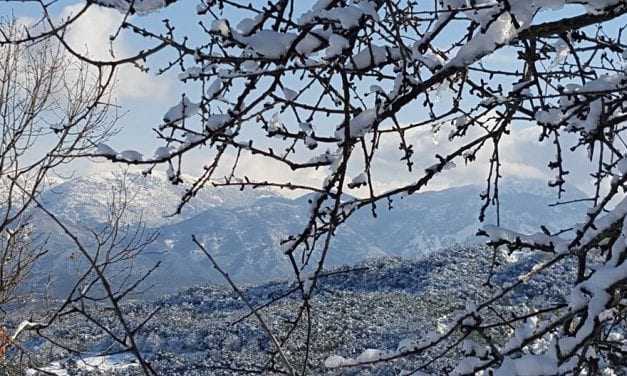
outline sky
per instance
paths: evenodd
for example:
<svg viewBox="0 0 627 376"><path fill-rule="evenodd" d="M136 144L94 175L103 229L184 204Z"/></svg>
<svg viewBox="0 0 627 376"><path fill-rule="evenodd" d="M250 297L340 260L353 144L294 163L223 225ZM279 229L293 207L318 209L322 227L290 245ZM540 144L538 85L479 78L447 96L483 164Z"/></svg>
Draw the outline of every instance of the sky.
<svg viewBox="0 0 627 376"><path fill-rule="evenodd" d="M119 123L121 131L110 143L116 150L137 149L149 157L158 145L151 129L157 127L168 109L179 101L182 93L193 96L195 89L177 80L178 69L163 75L156 75L156 70L146 73L128 65L119 71L115 91L116 101L124 115ZM513 136L506 138L500 150L505 174L525 178L541 179L547 181L552 178L552 173L546 166L554 152L550 142L538 144L539 128L528 124L513 124ZM109 35L113 34L125 16L116 10L92 6L85 16L68 31L67 42L79 50L87 51L91 57L109 59ZM176 27L177 34L189 36L190 45L202 42L202 34L198 30L195 2L188 0L179 2L157 13L131 17L134 23L146 25L152 29L159 28L162 19L169 18ZM379 167L377 171L378 187L383 190L415 180L416 175L408 174L403 163L399 162L398 140L383 140L377 161ZM294 173L265 159L248 159L239 170L242 175L280 181L295 181L319 185L326 174L323 170ZM416 152L415 161L419 171L433 164L435 152L444 155L454 147L445 139L449 131L444 130L434 136L429 129L413 133L409 136ZM437 189L473 183L484 183L487 171L485 162L467 168L460 166L436 178L427 189ZM569 157L568 167L572 172L571 183L587 192L591 192L591 178L586 174L591 162L581 153ZM0 7L0 14L12 14L27 23L35 14L33 6L26 3L2 3ZM115 57L124 57L146 46L144 42L123 34L114 44ZM94 171L116 168L106 161L81 161L70 166L70 170L84 175ZM58 17L66 17L80 9L82 2L63 0L54 6L53 13ZM196 176L207 161L200 151L188 158L185 172ZM513 50L507 48L487 58L492 65L510 64L515 57ZM169 56L167 52L149 61L149 66L156 68L164 66ZM447 92L443 91L437 106L447 106L448 100ZM411 121L412 113L404 113L399 120L407 122ZM240 14L225 14L226 18L240 18ZM565 15L578 10L571 8L563 11ZM297 2L306 7L310 2ZM479 158L487 160L487 153Z"/></svg>

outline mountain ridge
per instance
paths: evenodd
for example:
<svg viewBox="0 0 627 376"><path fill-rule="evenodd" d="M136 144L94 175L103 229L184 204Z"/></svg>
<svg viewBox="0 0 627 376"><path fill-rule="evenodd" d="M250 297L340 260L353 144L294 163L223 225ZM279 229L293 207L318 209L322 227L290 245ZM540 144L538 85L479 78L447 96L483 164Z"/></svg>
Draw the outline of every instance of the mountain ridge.
<svg viewBox="0 0 627 376"><path fill-rule="evenodd" d="M156 286L151 294L159 295L199 284L224 282L192 241L192 235L196 236L215 257L220 265L239 283L258 283L269 280L280 280L290 276L292 268L283 254L284 246L280 243L290 235L298 234L306 223L309 210L308 194L292 199L267 190L207 189L206 195L200 193L191 202L194 206L182 216L161 221L151 204L157 201L173 201L177 191L164 190L167 182L164 177L156 176L144 183L146 187L130 205L135 214L147 208L149 213L142 216L153 220L146 224L160 233L158 239L147 247L145 255L137 257L136 273L146 272L159 260L163 264L148 281ZM418 259L436 251L456 245L476 245L484 240L475 236L481 224L477 220L481 203L479 196L484 188L474 185L467 185L436 191L426 191L393 200L391 211L384 205L378 205L376 219L367 207L354 213L338 230L327 258L328 266L351 265L371 258L390 256ZM516 231L537 232L543 224L553 231L569 226L581 219L586 207L581 204L552 207L547 205L556 201L555 192L544 184L540 185L538 181L505 180L501 191L501 225ZM94 207L81 208L80 203L90 197L101 206L104 194L95 195L93 190L113 182L108 178L100 180L96 179L62 183L53 193L58 200L53 202L51 211L62 209L60 217L67 221L72 221L72 215L80 220L77 229L100 225L101 212L90 210ZM60 291L66 290L73 279L69 270L77 269L67 257L71 244L59 236L47 262L39 271L51 271L58 276ZM491 207L484 223L496 222ZM134 182L130 190L138 191L141 184ZM73 196L77 191L83 195Z"/></svg>

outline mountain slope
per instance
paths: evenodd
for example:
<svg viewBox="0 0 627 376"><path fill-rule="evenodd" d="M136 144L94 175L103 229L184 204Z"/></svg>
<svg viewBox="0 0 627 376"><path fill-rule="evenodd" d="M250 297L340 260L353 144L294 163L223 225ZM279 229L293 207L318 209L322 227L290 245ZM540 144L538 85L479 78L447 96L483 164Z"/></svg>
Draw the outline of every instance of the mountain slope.
<svg viewBox="0 0 627 376"><path fill-rule="evenodd" d="M251 205L261 195L274 195L269 191L240 191L236 188L214 189L202 189L184 208L181 215L172 216L188 186L171 184L163 172L155 171L151 174L145 176L139 172L104 172L91 175L75 177L58 183L43 193L41 200L47 208L64 220L91 225L105 222L114 192L118 197L122 194L126 195L127 210L131 218L136 220L140 218L149 227L156 227L177 222L192 217L212 207L231 208ZM191 177L183 177L188 184L194 181ZM125 192L120 191L121 185L125 185Z"/></svg>
<svg viewBox="0 0 627 376"><path fill-rule="evenodd" d="M213 271L205 256L198 251L191 239L194 234L216 258L222 267L237 281L251 283L284 278L291 275L291 267L282 252L281 240L301 230L307 221L308 203L304 197L292 200L280 197L266 197L256 201L250 206L227 209L215 207L186 220L160 229L160 239L150 247L163 255L163 269L174 286L189 286L204 282L224 283L223 279ZM475 236L480 224L477 219L481 203L478 198L481 190L478 186L465 186L441 191L416 194L394 203L392 210L379 208L375 219L367 208L357 212L338 230L327 259L328 266L349 265L370 258L384 255L417 258L456 244L477 244L485 240ZM553 190L537 188L537 182L513 181L511 186L504 185L501 195L501 223L514 230L527 232L539 230L542 224L554 230L563 228L577 221L585 210L582 205L549 207L555 198ZM495 223L492 215L487 218L486 223ZM155 281L159 281L160 273L156 272Z"/></svg>
<svg viewBox="0 0 627 376"><path fill-rule="evenodd" d="M492 258L490 250L485 248L455 248L436 253L415 261L399 258L377 258L349 267L338 268L320 279L319 288L310 301L312 317L309 375L383 375L398 374L400 369L411 370L427 359L419 356L380 366L338 371L326 369L323 364L328 355L337 355L354 358L367 348L393 352L402 341L417 341L447 324L469 304L483 301L496 292L502 283L511 282L520 270L530 271L542 256L537 254L521 256L509 263L500 256L492 288L485 286ZM250 370L267 363L272 344L242 300L228 288L215 286L197 286L154 301L127 305L123 308L138 319L157 312L137 336L139 346L160 373L190 376L248 374L224 367L235 367ZM514 290L512 297L499 300L497 307L501 313L521 313L526 308L519 302L536 300L544 305L562 303L573 276L574 264L566 262L557 264L530 281L524 288ZM115 351L115 345L107 335L85 322L68 320L60 324L54 335L68 344L78 343L89 351ZM301 301L297 291L260 311L276 335L284 334ZM282 281L241 288L254 307L263 306L290 290L290 282ZM301 324L285 345L295 359L302 359L307 325ZM458 355L454 350L423 371L428 374L441 375L434 370L454 365L453 358ZM54 356L42 362L58 361L72 355L49 352ZM66 326L78 327L85 336L77 339ZM35 342L32 346L47 346ZM446 343L435 350L443 350Z"/></svg>
<svg viewBox="0 0 627 376"><path fill-rule="evenodd" d="M378 218L374 218L365 210L356 214L351 223L362 228L366 234L372 234L370 241L380 245L384 245L389 255L414 257L459 243L482 241L474 236L481 225L478 220L481 204L480 197L483 187L470 185L438 191L420 193L393 201L393 210L378 209ZM579 221L585 210L585 205L568 205L548 207L557 200L555 192L547 187L545 183L533 180L508 179L503 182L500 193L500 224L513 230L523 232L537 232L543 224L553 231L565 228ZM485 223L496 224L495 208L489 207ZM583 197L583 193L574 191L569 194L575 197Z"/></svg>
<svg viewBox="0 0 627 376"><path fill-rule="evenodd" d="M180 217L164 219L162 215L167 205L175 205L179 188L172 188L164 177L153 176L143 180L136 176L128 191L138 193L130 202L131 209L150 222L159 233L159 237L135 263L136 273L148 270L159 260L163 264L148 281L156 286L150 290L154 296L202 283L224 283L192 241L192 235L196 236L216 258L220 264L238 282L255 283L276 279L284 279L292 274L290 265L282 252L281 240L302 230L309 208L307 197L290 199L263 191L250 191L207 189L192 200L192 206ZM338 230L327 259L328 266L354 264L369 258L381 256L398 256L418 258L455 244L475 244L482 241L475 236L480 225L477 219L481 202L479 198L482 188L470 185L433 192L418 193L392 202L392 210L382 203L377 210L377 218L366 208L356 213ZM509 180L504 182L501 191L501 224L517 231L537 232L542 224L552 229L559 229L579 221L585 211L583 205L547 206L555 200L555 193L539 181ZM77 229L97 225L106 213L102 208L104 191L114 182L110 176L99 176L60 185L46 196L53 212L58 213L65 219L77 218ZM77 268L69 258L71 247L63 237L56 236L51 244L50 260L38 271L42 277L48 270L55 273L61 290L67 289L74 277L69 272ZM41 227L54 233L54 226L42 220ZM494 223L494 215L489 215L485 223Z"/></svg>

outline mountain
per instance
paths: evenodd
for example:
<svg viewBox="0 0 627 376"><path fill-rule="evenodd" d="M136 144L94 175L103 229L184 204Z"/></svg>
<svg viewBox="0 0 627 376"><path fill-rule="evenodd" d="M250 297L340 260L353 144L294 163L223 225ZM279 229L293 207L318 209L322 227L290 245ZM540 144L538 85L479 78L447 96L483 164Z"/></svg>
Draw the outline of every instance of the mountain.
<svg viewBox="0 0 627 376"><path fill-rule="evenodd" d="M384 247L389 255L411 257L418 256L459 243L475 243L483 241L475 236L480 226L478 218L482 203L479 197L485 188L474 185L469 185L437 191L420 193L392 201L393 210L388 210L379 205L378 218L373 218L367 210L357 213L350 224L361 227L371 243ZM556 200L555 191L546 186L545 182L534 180L506 179L500 188L500 225L519 232L538 232L542 224L554 231L568 227L580 221L585 212L585 206L581 204L550 207ZM495 208L491 206L486 213L485 224L496 224ZM584 197L584 193L574 190L567 197Z"/></svg>
<svg viewBox="0 0 627 376"><path fill-rule="evenodd" d="M95 225L106 221L113 195L126 197L127 211L132 219L141 219L149 227L157 227L178 222L191 217L213 207L230 208L250 205L262 195L275 195L269 191L241 191L236 188L212 189L202 189L184 208L180 215L172 216L182 196L194 180L190 175L182 178L188 185L173 185L162 171L154 171L149 175L144 175L139 172L125 171L106 171L95 174L78 176L65 180L57 180L54 185L43 193L41 200L46 208L61 218L72 223L82 223L88 225ZM122 185L125 189L121 190Z"/></svg>
<svg viewBox="0 0 627 376"><path fill-rule="evenodd" d="M148 281L156 286L149 290L153 296L204 283L225 283L192 241L192 235L196 236L237 282L249 283L288 278L291 274L291 267L282 252L281 240L299 232L306 222L309 205L308 196L292 199L263 191L249 191L208 189L196 196L183 216L162 218L176 203L182 188L172 187L163 176L156 175L145 178L136 175L130 182L128 191L134 194L129 206L134 213L141 213L160 235L134 263L136 273L148 270L159 260L162 264ZM481 205L480 196L483 187L470 185L437 191L418 193L391 201L391 210L387 202L378 205L376 219L368 208L358 211L338 230L327 259L327 266L354 264L370 258L384 256L400 256L415 259L456 244L476 244L484 240L475 236L480 225L477 219ZM556 200L555 193L543 182L511 179L503 182L501 190L501 224L513 230L525 232L538 232L542 224L556 231L577 222L586 211L583 205L548 206ZM107 175L90 177L60 184L43 196L53 212L60 213L65 219L78 218L80 225L101 223L106 214L106 190L114 184L114 177ZM60 291L71 285L76 266L68 257L70 247L60 237L51 249L50 259L43 269L56 271ZM495 223L491 208L486 223ZM582 197L582 193L574 191L571 196ZM54 229L41 223L41 228Z"/></svg>
<svg viewBox="0 0 627 376"><path fill-rule="evenodd" d="M224 283L192 241L192 235L196 236L237 282L257 283L271 279L282 279L291 275L291 267L282 253L281 240L300 231L306 222L309 204L307 198L290 199L276 196L260 198L249 206L228 209L213 207L198 215L175 224L161 227L159 239L150 248L161 254L163 274L156 272L154 283L166 278L169 286L183 287L207 282ZM375 219L367 208L358 212L339 229L332 245L327 262L329 266L348 265L379 256L401 256L415 259L456 244L476 244L484 240L475 236L480 225L477 219L481 203L479 199L481 188L476 186L464 186L441 191L416 194L393 203L393 209L379 208ZM501 223L514 230L526 232L538 230L542 224L554 230L571 225L584 213L583 205L548 207L555 199L554 192L549 189L539 189L536 181L512 181L510 185L505 184L501 192ZM488 217L487 222L494 223L493 215Z"/></svg>
<svg viewBox="0 0 627 376"><path fill-rule="evenodd" d="M163 270L167 272L169 281L178 286L188 286L209 281L223 283L222 279L214 272L205 255L200 252L192 240L192 234L204 244L206 248L233 277L240 282L255 283L263 280L288 278L292 270L287 259L283 256L281 241L301 230L307 221L308 205L300 200L294 200L278 197L265 197L246 207L226 209L222 208L211 208L196 216L176 224L160 227L160 237L150 248L155 251L163 251ZM383 256L388 254L381 245L372 243L353 226L347 226L338 232L333 242L333 251L329 256L329 265L341 265L347 262L357 262L370 257Z"/></svg>
<svg viewBox="0 0 627 376"><path fill-rule="evenodd" d="M525 253L511 259L497 253L498 264L492 277L493 287L486 286L492 260L491 248L448 248L418 260L393 257L370 259L354 266L331 270L319 280L320 287L310 300L312 316L308 375L384 375L401 374L399 370L413 370L431 355L411 357L380 366L334 371L324 367L324 360L332 355L354 358L368 348L394 352L401 343L409 344L440 330L471 304L484 301L506 283L511 283L521 271L530 271L543 255ZM253 370L269 361L270 341L243 301L227 287L213 286L196 286L149 302L137 302L124 305L122 309L136 320L155 314L137 335L136 339L145 356L160 374L190 376L247 374L248 372L235 372L232 367ZM535 301L547 306L564 303L576 266L571 260L553 266L507 297L498 301L495 306L499 315L525 312L525 302ZM270 305L260 311L277 337L286 332L302 301L298 292L287 294L292 286L288 280L241 287L249 302L256 307ZM81 348L98 355L103 351L113 353L105 362L84 363L94 365L115 363L120 355L110 337L90 323L70 318L58 323L50 334L74 348ZM458 351L447 352L441 351L451 342L444 342L432 353L444 355L423 371L431 375L451 374L435 371L454 366ZM302 322L285 345L294 360L303 359L307 326ZM40 351L39 354L51 354L41 364L55 364L49 370L63 369L67 365L81 360L66 352ZM129 356L118 369L120 375L133 375L124 368L136 369L137 364ZM41 339L28 345L41 350L46 350L50 345ZM503 337L492 331L490 336L498 341ZM282 295L286 298L268 304ZM108 325L116 327L112 318ZM84 335L76 337L77 330Z"/></svg>

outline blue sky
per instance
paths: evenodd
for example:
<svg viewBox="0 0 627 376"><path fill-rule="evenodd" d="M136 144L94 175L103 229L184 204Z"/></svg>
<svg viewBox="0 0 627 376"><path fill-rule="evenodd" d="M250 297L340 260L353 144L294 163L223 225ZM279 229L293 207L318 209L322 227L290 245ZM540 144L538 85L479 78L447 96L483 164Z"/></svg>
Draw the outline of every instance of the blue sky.
<svg viewBox="0 0 627 376"><path fill-rule="evenodd" d="M165 65L173 51L167 51L150 60L149 65L154 71L145 74L129 66L124 68L118 75L117 100L125 114L119 124L122 128L121 133L110 142L118 150L137 149L149 156L158 145L151 129L158 126L167 109L178 102L182 93L189 95L193 100L197 99L198 91L194 84L183 84L177 78L178 68L161 76L155 76L156 69ZM518 136L506 141L503 147L503 155L507 161L506 168L513 174L525 177L548 179L546 164L552 150L549 145L537 145L537 128L529 124L517 124ZM108 35L115 31L124 16L117 11L93 6L82 20L70 32L68 39L71 45L79 49L87 47L93 57L107 58ZM179 2L157 13L132 17L133 23L146 26L152 30L162 30L161 20L168 17L176 27L177 36L188 36L190 45L202 43L204 36L197 25L196 2L188 1ZM397 162L400 156L395 140L382 144L379 162L382 166L382 187L398 184L401 174L406 178L402 163ZM413 139L417 153L417 166L427 167L433 163L433 155L446 149L446 131L434 138L424 133L417 133ZM437 180L432 188L482 181L484 176L473 169L457 168L450 174ZM125 34L116 41L114 48L118 57L124 56L147 46L144 40ZM18 18L36 16L37 6L27 3L1 3L0 14L8 15L12 13ZM516 58L512 48L506 48L484 60L495 66L511 65ZM54 5L53 12L57 16L66 16L80 9L82 2L63 0ZM270 165L251 161L244 171L250 170L250 174L259 171L276 173L275 179L283 181L291 177L275 171ZM202 151L194 154L189 162L188 172L194 175L205 161ZM415 118L415 111L410 109L401 113L400 122L408 122ZM308 176L299 177L311 182L320 180L324 174L320 171L314 171ZM583 158L576 158L570 161L575 168L585 168L589 163ZM443 90L437 107L446 108L450 102L447 93ZM573 6L559 12L560 16L579 13L581 8ZM553 13L540 13L535 22L556 18ZM233 20L243 18L241 13L227 13L223 17ZM578 186L583 189L588 179L585 174L576 181ZM310 6L311 2L296 2L304 7ZM447 38L445 34L439 42L444 44ZM86 168L84 163L75 166L80 169ZM610 27L619 27L619 21ZM259 0L252 3L266 3Z"/></svg>

